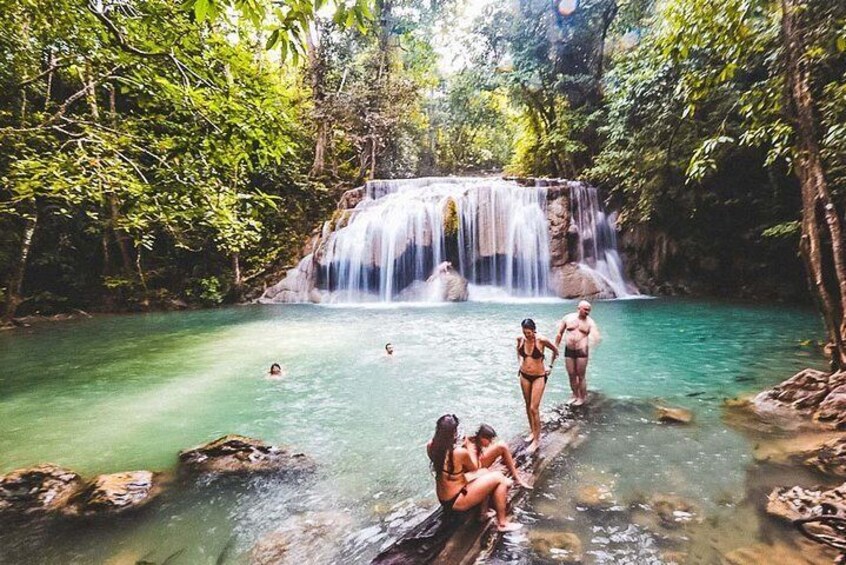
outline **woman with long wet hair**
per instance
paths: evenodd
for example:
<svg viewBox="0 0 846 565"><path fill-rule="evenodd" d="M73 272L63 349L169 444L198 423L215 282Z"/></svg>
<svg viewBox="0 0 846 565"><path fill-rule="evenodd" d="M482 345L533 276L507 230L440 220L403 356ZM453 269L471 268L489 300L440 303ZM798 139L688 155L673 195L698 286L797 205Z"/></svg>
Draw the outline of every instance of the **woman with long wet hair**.
<svg viewBox="0 0 846 565"><path fill-rule="evenodd" d="M490 425L482 423L479 427L475 435L465 439L465 445L474 461L481 468L489 468L499 460L504 464L513 479L523 488L532 489L530 485L523 480L516 467L510 448L503 441L498 441L496 431Z"/></svg>
<svg viewBox="0 0 846 565"><path fill-rule="evenodd" d="M551 341L537 333L535 321L528 318L521 321L522 336L517 338L517 354L519 365L518 373L531 433L525 440L530 441L529 452L534 452L539 445L541 425L540 418L540 405L548 378L559 352L558 348ZM552 352L552 359L548 368L544 364L545 359L544 354L544 348L549 348Z"/></svg>
<svg viewBox="0 0 846 565"><path fill-rule="evenodd" d="M512 481L497 471L480 470L465 447L457 447L459 419L454 415L448 413L437 420L434 437L427 443L427 452L435 478L437 497L446 513L468 511L478 506L484 516L487 506L488 500L492 499L498 530L503 531L511 531L521 528L521 524L509 521L506 514L507 493Z"/></svg>

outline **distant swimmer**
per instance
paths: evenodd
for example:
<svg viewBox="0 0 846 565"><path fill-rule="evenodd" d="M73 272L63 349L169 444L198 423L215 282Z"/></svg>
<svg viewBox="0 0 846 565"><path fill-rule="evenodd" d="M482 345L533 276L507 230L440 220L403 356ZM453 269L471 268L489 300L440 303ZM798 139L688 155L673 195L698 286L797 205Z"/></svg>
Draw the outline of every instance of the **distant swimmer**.
<svg viewBox="0 0 846 565"><path fill-rule="evenodd" d="M385 346L386 356L392 358L394 353L394 348L392 344L388 342Z"/></svg>
<svg viewBox="0 0 846 565"><path fill-rule="evenodd" d="M523 336L517 338L516 351L520 367L518 372L527 415L531 431L531 436L525 440L530 441L529 452L533 452L538 448L541 428L540 415L540 404L545 390L546 382L559 353L557 346L546 338L536 333L536 325L533 320L526 318L521 323ZM554 353L548 369L544 364L544 348L548 348Z"/></svg>
<svg viewBox="0 0 846 565"><path fill-rule="evenodd" d="M488 504L492 502L495 512L497 528L504 532L517 530L523 525L509 521L507 515L507 494L512 482L500 472L480 469L466 448L457 446L459 419L454 415L448 414L438 418L434 436L427 444L427 453L436 482L436 494L445 513L462 512L478 507L481 517L487 516Z"/></svg>
<svg viewBox="0 0 846 565"><path fill-rule="evenodd" d="M498 441L496 431L490 426L486 424L481 424L475 435L465 439L465 446L478 466L482 468L489 468L501 459L513 479L522 487L528 489L533 488L523 480L517 469L510 449L504 442Z"/></svg>
<svg viewBox="0 0 846 565"><path fill-rule="evenodd" d="M270 368L269 375L272 378L280 378L286 375L282 368L280 364L276 363L273 363Z"/></svg>
<svg viewBox="0 0 846 565"><path fill-rule="evenodd" d="M591 305L588 301L581 301L578 305L577 312L566 315L561 321L556 338L556 345L560 344L561 340L565 337L565 350L564 354L566 369L568 373L573 397L571 401L574 406L582 406L587 400L586 370L588 363L590 345L598 343L600 336L596 322L590 317Z"/></svg>

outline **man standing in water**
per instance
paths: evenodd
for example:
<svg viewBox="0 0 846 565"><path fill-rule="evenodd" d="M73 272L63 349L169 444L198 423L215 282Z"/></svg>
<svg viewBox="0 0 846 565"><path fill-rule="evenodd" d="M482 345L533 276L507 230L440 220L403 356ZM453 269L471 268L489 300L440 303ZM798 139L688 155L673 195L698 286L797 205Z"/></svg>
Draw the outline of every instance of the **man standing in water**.
<svg viewBox="0 0 846 565"><path fill-rule="evenodd" d="M568 373L573 397L570 402L577 407L583 405L587 400L586 372L589 353L589 345L597 343L600 337L597 325L590 316L591 304L583 300L578 305L577 312L566 315L560 323L555 342L556 346L560 345L561 340L565 337L565 349L564 353L566 369Z"/></svg>

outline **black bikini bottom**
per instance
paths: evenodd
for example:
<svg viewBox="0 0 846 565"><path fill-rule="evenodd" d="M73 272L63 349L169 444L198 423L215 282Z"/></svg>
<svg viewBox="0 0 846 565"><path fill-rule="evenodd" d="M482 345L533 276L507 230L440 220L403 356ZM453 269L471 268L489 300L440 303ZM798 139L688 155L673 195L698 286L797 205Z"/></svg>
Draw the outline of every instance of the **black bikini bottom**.
<svg viewBox="0 0 846 565"><path fill-rule="evenodd" d="M439 500L440 503L444 511L448 513L453 511L453 507L458 498L463 494L467 494L467 490L465 485L454 497L445 501Z"/></svg>
<svg viewBox="0 0 846 565"><path fill-rule="evenodd" d="M588 351L585 349L577 349L565 348L564 358L573 358L575 359L580 358L588 358Z"/></svg>
<svg viewBox="0 0 846 565"><path fill-rule="evenodd" d="M543 377L546 383L548 380L548 376L547 374L541 375L534 375L526 373L521 370L522 371L519 371L521 377L526 379L531 383L532 383L537 379Z"/></svg>

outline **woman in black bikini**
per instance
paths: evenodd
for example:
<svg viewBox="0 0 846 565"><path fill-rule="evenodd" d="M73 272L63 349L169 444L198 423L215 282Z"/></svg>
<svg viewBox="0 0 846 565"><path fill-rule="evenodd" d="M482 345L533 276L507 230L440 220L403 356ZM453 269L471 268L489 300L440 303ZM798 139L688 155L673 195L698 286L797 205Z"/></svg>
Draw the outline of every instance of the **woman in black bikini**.
<svg viewBox="0 0 846 565"><path fill-rule="evenodd" d="M548 339L536 333L536 323L531 319L526 319L521 322L523 336L517 339L517 354L520 367L518 373L520 377L520 383L532 435L525 440L530 441L529 452L535 451L539 444L541 426L539 408L548 377L559 354L558 348ZM544 365L544 348L548 348L553 352L553 356L548 369Z"/></svg>
<svg viewBox="0 0 846 565"><path fill-rule="evenodd" d="M483 517L486 513L488 500L492 499L496 515L497 526L500 531L511 531L521 528L521 524L509 521L506 515L507 493L512 481L498 471L480 470L466 448L456 446L458 435L458 417L447 414L438 419L434 436L427 444L427 453L436 479L436 494L445 512L466 511L479 506Z"/></svg>

